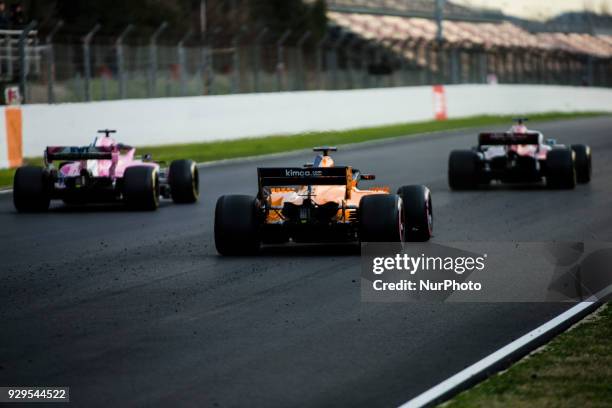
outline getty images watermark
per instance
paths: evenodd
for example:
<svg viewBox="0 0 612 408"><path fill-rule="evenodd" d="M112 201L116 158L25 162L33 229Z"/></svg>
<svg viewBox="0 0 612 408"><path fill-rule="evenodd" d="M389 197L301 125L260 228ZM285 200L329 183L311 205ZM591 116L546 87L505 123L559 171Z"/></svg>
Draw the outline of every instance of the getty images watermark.
<svg viewBox="0 0 612 408"><path fill-rule="evenodd" d="M364 302L413 302L417 301L482 302L574 302L596 299L603 290L612 284L612 275L609 268L612 257L612 244L596 242L545 243L541 242L455 242L451 243L420 243L400 245L396 243L362 243L361 295Z"/></svg>
<svg viewBox="0 0 612 408"><path fill-rule="evenodd" d="M381 275L385 272L392 271L401 271L413 275L419 272L445 271L461 275L466 272L481 271L485 269L487 254L480 256L465 256L455 257L427 256L423 253L417 256L412 256L406 253L397 253L393 256L382 256L374 257L372 261L372 272L376 275ZM462 282L452 279L445 279L441 282L430 279L420 279L416 280L402 279L397 282L386 282L382 279L376 279L373 283L374 289L378 291L391 290L408 290L412 291L423 290L481 290L481 283L472 281Z"/></svg>

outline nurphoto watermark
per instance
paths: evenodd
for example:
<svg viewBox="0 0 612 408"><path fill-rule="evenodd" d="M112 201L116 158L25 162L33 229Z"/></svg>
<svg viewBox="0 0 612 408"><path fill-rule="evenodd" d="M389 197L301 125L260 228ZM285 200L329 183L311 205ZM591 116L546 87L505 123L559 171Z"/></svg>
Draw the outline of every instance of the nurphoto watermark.
<svg viewBox="0 0 612 408"><path fill-rule="evenodd" d="M440 302L574 302L598 300L612 284L612 243L587 242L468 242L436 243L362 243L361 286L362 302L415 302L419 301Z"/></svg>

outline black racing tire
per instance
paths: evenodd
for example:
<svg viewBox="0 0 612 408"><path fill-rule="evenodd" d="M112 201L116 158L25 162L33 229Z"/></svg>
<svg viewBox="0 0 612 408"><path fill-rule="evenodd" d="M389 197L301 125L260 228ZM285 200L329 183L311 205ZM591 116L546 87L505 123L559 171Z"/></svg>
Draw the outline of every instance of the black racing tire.
<svg viewBox="0 0 612 408"><path fill-rule="evenodd" d="M215 245L219 254L227 256L238 256L255 255L259 250L261 245L260 222L258 215L256 198L248 195L226 195L220 197L217 201L215 210L214 231Z"/></svg>
<svg viewBox="0 0 612 408"><path fill-rule="evenodd" d="M175 160L170 165L168 176L168 183L170 187L170 191L173 202L179 204L189 204L197 202L199 195L199 173L195 162L191 160Z"/></svg>
<svg viewBox="0 0 612 408"><path fill-rule="evenodd" d="M404 229L404 213L403 202L398 195L392 194L376 194L364 196L360 201L359 208L359 234L361 242L402 242L405 236Z"/></svg>
<svg viewBox="0 0 612 408"><path fill-rule="evenodd" d="M448 181L449 187L453 190L462 190L477 189L480 177L478 164L479 160L477 153L470 150L455 150L450 153L448 164Z"/></svg>
<svg viewBox="0 0 612 408"><path fill-rule="evenodd" d="M13 200L15 208L19 212L43 212L48 210L50 204L51 188L51 182L48 173L42 167L34 166L24 166L17 169L13 181Z"/></svg>
<svg viewBox="0 0 612 408"><path fill-rule="evenodd" d="M411 185L407 186L403 186L398 189L397 194L402 198L404 209L404 241L411 242L424 242L429 241L433 234L433 212L431 194L430 190L426 186L420 185Z"/></svg>
<svg viewBox="0 0 612 408"><path fill-rule="evenodd" d="M573 189L576 185L576 174L573 155L574 157L573 151L569 148L557 148L553 149L548 153L546 161L546 183L549 188L558 189Z"/></svg>
<svg viewBox="0 0 612 408"><path fill-rule="evenodd" d="M123 197L127 206L134 210L155 211L159 206L159 201L160 191L158 170L150 166L134 166L126 169L123 178Z"/></svg>
<svg viewBox="0 0 612 408"><path fill-rule="evenodd" d="M575 163L576 179L578 183L585 184L590 182L592 173L592 157L590 147L586 145L578 144L580 145L571 145L571 148L574 153L575 157Z"/></svg>

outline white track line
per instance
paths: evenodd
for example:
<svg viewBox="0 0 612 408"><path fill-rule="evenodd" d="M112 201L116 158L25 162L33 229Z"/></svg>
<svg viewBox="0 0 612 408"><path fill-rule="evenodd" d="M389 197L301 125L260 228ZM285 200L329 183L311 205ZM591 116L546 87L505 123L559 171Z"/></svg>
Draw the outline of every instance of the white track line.
<svg viewBox="0 0 612 408"><path fill-rule="evenodd" d="M437 400L447 393L460 386L474 377L503 360L515 352L549 333L564 324L590 307L599 299L603 299L612 292L612 285L593 296L592 301L587 301L581 302L554 318L528 333L494 352L486 357L461 371L412 399L401 405L400 408L414 408L426 406L435 402L442 402Z"/></svg>

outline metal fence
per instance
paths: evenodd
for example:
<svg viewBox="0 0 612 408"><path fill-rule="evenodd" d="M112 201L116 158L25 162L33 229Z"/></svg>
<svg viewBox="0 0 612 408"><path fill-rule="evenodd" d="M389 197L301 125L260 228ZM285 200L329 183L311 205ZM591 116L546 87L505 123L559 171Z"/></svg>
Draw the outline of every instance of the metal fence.
<svg viewBox="0 0 612 408"><path fill-rule="evenodd" d="M25 96L28 103L53 103L178 96L329 89L350 89L435 84L484 83L488 82L509 83L612 86L612 59L560 51L544 52L540 49L518 48L485 48L451 45L443 42L429 41L366 40L353 35L334 32L315 42L307 32L297 35L287 32L273 39L265 30L216 41L214 37L202 45L193 45L190 33L173 44L158 44L162 28L141 45L127 45L125 39L130 27L112 42L96 43L95 28L77 44L54 44L50 35L44 45L29 43L26 54L31 56L26 77Z"/></svg>

